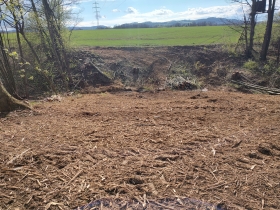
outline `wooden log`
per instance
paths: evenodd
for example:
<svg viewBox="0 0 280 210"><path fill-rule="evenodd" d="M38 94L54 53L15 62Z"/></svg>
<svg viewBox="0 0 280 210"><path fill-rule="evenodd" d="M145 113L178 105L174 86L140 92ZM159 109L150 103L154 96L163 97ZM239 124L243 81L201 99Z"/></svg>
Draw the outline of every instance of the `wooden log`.
<svg viewBox="0 0 280 210"><path fill-rule="evenodd" d="M23 102L16 99L9 94L6 90L1 82L0 83L0 112L8 112L13 111L19 109L31 109L31 108L28 104L24 103Z"/></svg>

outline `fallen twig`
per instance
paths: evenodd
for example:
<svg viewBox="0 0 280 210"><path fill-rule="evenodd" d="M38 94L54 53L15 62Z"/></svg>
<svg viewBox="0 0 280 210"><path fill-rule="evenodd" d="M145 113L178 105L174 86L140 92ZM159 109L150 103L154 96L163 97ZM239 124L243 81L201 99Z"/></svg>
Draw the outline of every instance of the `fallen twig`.
<svg viewBox="0 0 280 210"><path fill-rule="evenodd" d="M55 206L59 206L57 207L62 206L64 205L60 203L51 202L49 203L45 206L45 210L48 210L52 205Z"/></svg>
<svg viewBox="0 0 280 210"><path fill-rule="evenodd" d="M30 148L24 151L20 154L13 158L11 160L7 162L7 165L14 163L12 162L14 161L30 150Z"/></svg>
<svg viewBox="0 0 280 210"><path fill-rule="evenodd" d="M219 181L215 175L211 170L209 170L210 172L216 180L216 181L220 182Z"/></svg>
<svg viewBox="0 0 280 210"><path fill-rule="evenodd" d="M222 183L218 183L214 185L210 186L209 185L206 189L210 190L213 189L221 187L227 184L226 182Z"/></svg>
<svg viewBox="0 0 280 210"><path fill-rule="evenodd" d="M67 186L80 175L83 171L84 170L80 170L68 183L63 187L66 187Z"/></svg>
<svg viewBox="0 0 280 210"><path fill-rule="evenodd" d="M235 148L239 146L242 142L242 140L239 141L232 146L232 148Z"/></svg>

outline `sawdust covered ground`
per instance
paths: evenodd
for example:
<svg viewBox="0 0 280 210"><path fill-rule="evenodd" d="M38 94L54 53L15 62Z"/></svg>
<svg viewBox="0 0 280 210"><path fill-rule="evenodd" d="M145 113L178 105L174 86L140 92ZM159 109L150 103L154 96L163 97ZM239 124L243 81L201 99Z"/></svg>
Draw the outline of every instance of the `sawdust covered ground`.
<svg viewBox="0 0 280 210"><path fill-rule="evenodd" d="M0 118L0 209L78 209L139 209L210 209L214 206L217 209L280 209L280 96L251 95L229 92L183 92L167 91L156 93L143 93L127 92L111 94L107 93L84 95L77 95L66 97L60 102L40 102L34 106L34 111L14 112L5 117Z"/></svg>

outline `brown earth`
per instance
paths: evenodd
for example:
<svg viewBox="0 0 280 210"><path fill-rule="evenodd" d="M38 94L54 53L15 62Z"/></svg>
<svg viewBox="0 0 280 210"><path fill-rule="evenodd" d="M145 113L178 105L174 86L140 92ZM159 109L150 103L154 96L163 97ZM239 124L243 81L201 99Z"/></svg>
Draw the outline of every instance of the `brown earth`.
<svg viewBox="0 0 280 210"><path fill-rule="evenodd" d="M62 102L38 102L32 111L16 111L0 118L0 209L78 209L130 209L280 209L280 96L254 95L220 91L163 91L152 93L120 92L83 95L78 94L62 98Z"/></svg>
<svg viewBox="0 0 280 210"><path fill-rule="evenodd" d="M74 75L74 86L77 87L81 84L82 89L86 86L85 83L91 86L99 86L98 82L95 79L97 75L91 72L91 67L83 64L91 61L109 77L125 86L150 89L161 88L165 86L168 79L173 78L177 76L181 76L190 80L201 86L211 88L219 87L229 82L232 73L236 71L240 71L245 58L233 56L220 46L179 46L177 47L131 47L117 48L109 47L105 48L96 47L85 48L81 51L78 50L73 53L73 65L72 71ZM85 80L83 84L80 80ZM81 76L83 73L83 79Z"/></svg>
<svg viewBox="0 0 280 210"><path fill-rule="evenodd" d="M280 209L280 98L276 96L230 92L233 88L227 84L230 80L231 74L242 66L242 59L229 55L217 46L197 47L119 48L89 48L74 54L80 64L72 63L75 87L86 87L82 92L95 94L77 94L63 97L55 96L35 103L33 111L16 111L0 117L0 209L43 209L220 209ZM175 76L187 77L202 87L217 91L156 91L157 88L165 87L167 79ZM116 82L113 86L100 86L90 66L84 64L90 61ZM138 89L143 92L124 91Z"/></svg>

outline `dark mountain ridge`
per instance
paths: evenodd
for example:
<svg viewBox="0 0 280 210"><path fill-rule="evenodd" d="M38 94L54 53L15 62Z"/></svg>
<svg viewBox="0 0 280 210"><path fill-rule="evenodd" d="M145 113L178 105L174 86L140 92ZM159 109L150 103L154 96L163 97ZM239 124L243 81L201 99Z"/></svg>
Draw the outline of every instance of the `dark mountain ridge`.
<svg viewBox="0 0 280 210"><path fill-rule="evenodd" d="M209 18L194 20L175 20L163 22L153 22L149 21L140 23L139 22L127 23L119 25L114 26L113 28L147 28L168 27L177 27L198 26L214 26L225 25L242 24L242 21L235 19L218 18L214 17L209 17ZM75 27L75 30L86 30L105 29L109 29L110 27L105 26L101 26L79 27Z"/></svg>

